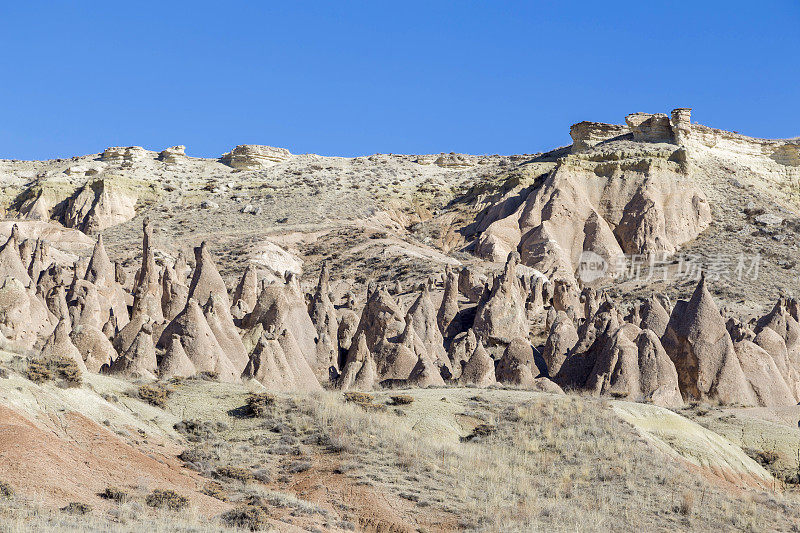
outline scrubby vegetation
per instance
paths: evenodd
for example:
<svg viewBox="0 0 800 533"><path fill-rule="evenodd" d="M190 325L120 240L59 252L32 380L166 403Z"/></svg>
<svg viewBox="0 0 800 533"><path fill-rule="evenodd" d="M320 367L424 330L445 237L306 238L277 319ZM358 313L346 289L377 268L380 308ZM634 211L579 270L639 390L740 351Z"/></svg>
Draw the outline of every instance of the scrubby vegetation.
<svg viewBox="0 0 800 533"><path fill-rule="evenodd" d="M151 507L161 509L166 509L174 511L180 511L186 508L190 501L185 497L172 490L162 490L156 489L149 494L146 498L146 504Z"/></svg>
<svg viewBox="0 0 800 533"><path fill-rule="evenodd" d="M172 390L160 384L146 384L140 385L136 391L136 397L144 401L149 404L163 409L167 407L167 401Z"/></svg>
<svg viewBox="0 0 800 533"><path fill-rule="evenodd" d="M252 531L257 531L265 527L268 523L268 516L264 509L255 505L248 505L238 507L227 512L222 515L222 521L227 525Z"/></svg>
<svg viewBox="0 0 800 533"><path fill-rule="evenodd" d="M275 398L272 394L266 393L255 393L248 396L246 405L249 416L256 417L262 417L266 415L269 408L275 403Z"/></svg>
<svg viewBox="0 0 800 533"><path fill-rule="evenodd" d="M71 502L60 510L68 514L81 516L89 514L92 512L92 507L87 504L79 502Z"/></svg>
<svg viewBox="0 0 800 533"><path fill-rule="evenodd" d="M14 498L14 491L12 486L8 483L4 481L0 481L0 499L5 500L9 500Z"/></svg>
<svg viewBox="0 0 800 533"><path fill-rule="evenodd" d="M81 371L76 362L67 357L58 357L54 356L45 358L31 358L28 363L26 375L30 380L37 384L42 384L46 382L56 380L58 383L68 387L76 387L81 385L82 381Z"/></svg>
<svg viewBox="0 0 800 533"><path fill-rule="evenodd" d="M129 495L125 492L119 489L111 487L107 487L105 490L98 494L101 498L114 501L118 503L123 503L129 499Z"/></svg>

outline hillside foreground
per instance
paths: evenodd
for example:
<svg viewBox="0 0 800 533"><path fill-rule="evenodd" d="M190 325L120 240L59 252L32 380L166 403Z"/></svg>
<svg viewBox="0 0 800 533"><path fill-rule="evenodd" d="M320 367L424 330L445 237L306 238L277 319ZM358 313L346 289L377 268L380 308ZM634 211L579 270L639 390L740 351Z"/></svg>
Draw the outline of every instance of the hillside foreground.
<svg viewBox="0 0 800 533"><path fill-rule="evenodd" d="M711 529L792 530L800 519L800 495L785 473L797 469L798 434L789 422L800 413L794 407L765 421L757 410L694 405L673 411L642 403L499 388L435 388L344 394L335 391L301 394L266 394L249 386L194 379L143 384L90 373L80 385L52 382L36 385L22 375L20 355L2 353L3 455L0 459L0 479L13 482L13 496L2 501L3 531L32 531L50 528L78 531L225 531L234 527L325 531L562 530L566 531ZM156 489L171 490L188 501L181 509L151 508L148 498ZM151 389L165 392L163 396L147 394Z"/></svg>

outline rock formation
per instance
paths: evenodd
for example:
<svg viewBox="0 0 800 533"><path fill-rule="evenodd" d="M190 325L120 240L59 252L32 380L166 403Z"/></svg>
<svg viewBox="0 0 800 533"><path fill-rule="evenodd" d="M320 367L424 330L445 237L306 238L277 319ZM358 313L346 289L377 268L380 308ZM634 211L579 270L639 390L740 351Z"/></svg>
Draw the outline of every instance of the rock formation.
<svg viewBox="0 0 800 533"><path fill-rule="evenodd" d="M496 277L488 294L483 297L479 303L474 323L474 327L477 337L485 343L508 345L514 338L527 337L528 327L525 312L525 298L522 293L520 285L516 275L516 266L519 260L519 255L514 252L509 254L503 271Z"/></svg>
<svg viewBox="0 0 800 533"><path fill-rule="evenodd" d="M238 145L232 151L225 154L221 157L221 161L236 169L249 170L255 170L267 167L286 160L293 156L287 149L260 145Z"/></svg>
<svg viewBox="0 0 800 533"><path fill-rule="evenodd" d="M246 379L254 379L270 390L289 391L312 391L322 389L311 368L288 330L283 330L276 338L265 333L260 338L242 375Z"/></svg>
<svg viewBox="0 0 800 533"><path fill-rule="evenodd" d="M714 400L726 403L734 403L746 405L757 405L757 398L748 384L724 321L707 289L704 277L698 284L690 301L677 301L662 341L664 348L677 369L681 393L685 399Z"/></svg>
<svg viewBox="0 0 800 533"><path fill-rule="evenodd" d="M207 322L199 305L194 299L190 297L184 310L170 322L161 335L156 346L166 349L175 335L179 338L184 351L198 372L214 372L221 381L234 382L239 380L241 373L230 360L216 338Z"/></svg>

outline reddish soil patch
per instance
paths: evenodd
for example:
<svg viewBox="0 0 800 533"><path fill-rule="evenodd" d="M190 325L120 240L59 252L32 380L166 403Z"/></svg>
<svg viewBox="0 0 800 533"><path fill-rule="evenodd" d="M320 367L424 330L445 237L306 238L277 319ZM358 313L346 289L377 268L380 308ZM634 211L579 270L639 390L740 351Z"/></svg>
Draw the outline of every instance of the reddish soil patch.
<svg viewBox="0 0 800 533"><path fill-rule="evenodd" d="M77 413L72 412L64 413L47 424L34 421L9 408L0 407L0 478L8 482L20 493L28 497L38 499L47 507L57 507L75 501L103 507L109 504L96 495L108 487L115 487L128 491L133 495L141 495L154 489L171 489L187 497L202 515L210 516L218 514L228 508L227 504L199 493L205 483L198 475L184 468L176 457L162 454L152 449L139 449L127 443L108 429Z"/></svg>
<svg viewBox="0 0 800 533"><path fill-rule="evenodd" d="M335 509L335 513L354 522L359 531L379 533L408 533L420 531L451 531L459 529L457 519L454 515L428 506L424 507L390 492L376 485L364 485L344 474L336 472L340 462L337 458L319 455L310 457L314 466L305 472L294 475L289 486L275 486L275 490L291 491L304 500L329 509Z"/></svg>

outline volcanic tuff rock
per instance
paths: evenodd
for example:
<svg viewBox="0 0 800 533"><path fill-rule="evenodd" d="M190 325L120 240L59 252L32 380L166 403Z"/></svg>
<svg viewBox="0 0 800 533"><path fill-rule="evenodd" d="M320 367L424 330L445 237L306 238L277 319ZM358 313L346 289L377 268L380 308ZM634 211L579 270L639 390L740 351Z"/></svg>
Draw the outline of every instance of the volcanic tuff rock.
<svg viewBox="0 0 800 533"><path fill-rule="evenodd" d="M220 161L185 156L182 146L157 153L137 147L109 148L103 154L49 162L0 161L9 186L0 191L11 215L56 220L89 233L103 231L94 244L84 234L45 220L0 223L10 237L0 251L0 332L22 349L58 345L83 360L91 373L101 368L135 377L215 375L225 382L249 377L277 390L318 389L324 384L363 391L390 386L491 385L498 381L513 387L559 392L563 388L672 406L694 398L763 405L788 405L800 398L800 327L797 301L784 299L756 323L719 312L705 293L673 307L660 293L682 297L688 283L611 283L621 253L670 254L690 246L715 247L724 229L748 218L734 245L756 249L765 242L790 249L795 219L788 208L742 201L738 219L721 199L734 184L714 181L718 175L755 176L740 193L794 180L800 167L798 142L751 139L691 123L689 109L676 109L671 115L635 113L621 126L584 122L572 127L573 146L526 157L447 155L332 158L255 146L239 146ZM586 280L579 267L587 251L606 264L598 279ZM199 245L191 268L183 255L203 240L214 246ZM142 217L143 246L134 245ZM711 201L719 219L709 227ZM764 284L783 277L773 268Z"/></svg>
<svg viewBox="0 0 800 533"><path fill-rule="evenodd" d="M221 161L237 169L241 169L250 170L263 168L275 163L284 161L293 156L287 149L260 145L238 145L232 151L225 154L221 157Z"/></svg>
<svg viewBox="0 0 800 533"><path fill-rule="evenodd" d="M534 267L551 277L562 278L575 284L575 274L584 252L592 252L604 260L608 266L607 274L614 273L623 253L672 253L703 230L712 220L705 194L690 179L686 165L686 156L682 148L658 145L648 148L620 143L605 144L580 153L564 156L537 191L529 193L524 203L512 214L490 224L477 240L475 251L479 256L496 261L513 250L519 249L524 264Z"/></svg>
<svg viewBox="0 0 800 533"><path fill-rule="evenodd" d="M159 153L159 159L163 161L169 165L179 164L185 161L186 157L185 150L186 147L182 145L179 145L168 148L164 150Z"/></svg>
<svg viewBox="0 0 800 533"><path fill-rule="evenodd" d="M724 321L706 286L705 279L701 279L690 301L679 300L676 304L662 340L665 350L676 366L681 392L684 397L701 400L716 400L726 403L737 403L745 405L757 405L756 397L748 384Z"/></svg>

